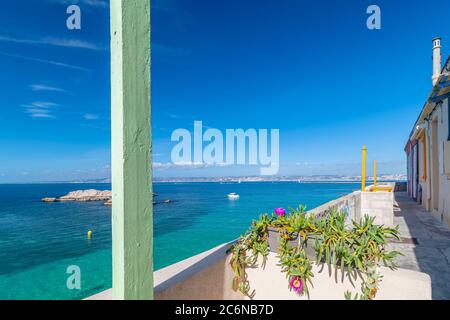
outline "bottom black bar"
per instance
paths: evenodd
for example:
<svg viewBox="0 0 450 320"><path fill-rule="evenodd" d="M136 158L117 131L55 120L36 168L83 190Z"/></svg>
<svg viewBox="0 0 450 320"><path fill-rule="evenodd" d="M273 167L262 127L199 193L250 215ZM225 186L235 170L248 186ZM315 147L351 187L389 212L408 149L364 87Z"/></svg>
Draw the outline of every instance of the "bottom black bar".
<svg viewBox="0 0 450 320"><path fill-rule="evenodd" d="M245 319L269 319L292 320L296 319L334 317L345 317L351 319L362 319L373 316L388 317L398 316L403 318L407 315L416 313L432 306L434 312L441 308L447 310L450 305L449 301L0 301L0 309L7 314L11 311L16 317L31 311L35 315L55 316L59 319L64 319L66 314L69 318L92 319L99 318L104 319L106 315L111 314L114 318L130 320L151 319Z"/></svg>

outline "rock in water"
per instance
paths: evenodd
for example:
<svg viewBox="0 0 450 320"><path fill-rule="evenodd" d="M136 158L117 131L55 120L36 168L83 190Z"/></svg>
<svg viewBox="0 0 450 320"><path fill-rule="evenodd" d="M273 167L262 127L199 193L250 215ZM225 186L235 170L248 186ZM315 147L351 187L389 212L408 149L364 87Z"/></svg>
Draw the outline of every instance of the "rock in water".
<svg viewBox="0 0 450 320"><path fill-rule="evenodd" d="M80 190L71 192L68 194L59 198L58 201L80 201L84 202L91 201L108 201L112 199L112 192L109 190L105 190L101 191L92 189L90 190Z"/></svg>
<svg viewBox="0 0 450 320"><path fill-rule="evenodd" d="M50 203L55 202L58 200L55 198L46 197L48 198L43 198L42 201L45 202Z"/></svg>

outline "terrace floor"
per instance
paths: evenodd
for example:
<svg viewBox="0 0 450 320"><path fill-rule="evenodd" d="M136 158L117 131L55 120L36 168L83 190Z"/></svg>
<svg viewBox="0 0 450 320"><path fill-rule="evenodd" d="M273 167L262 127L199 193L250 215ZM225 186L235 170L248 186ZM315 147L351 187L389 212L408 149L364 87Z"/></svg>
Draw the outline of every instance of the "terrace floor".
<svg viewBox="0 0 450 320"><path fill-rule="evenodd" d="M402 238L401 242L389 244L390 249L394 249L405 255L398 257L397 262L398 266L402 268L423 272L430 275L432 282L432 293L433 299L450 299L450 229L435 218L421 206L407 196L407 193L395 193L394 214L394 224L399 226L400 233Z"/></svg>

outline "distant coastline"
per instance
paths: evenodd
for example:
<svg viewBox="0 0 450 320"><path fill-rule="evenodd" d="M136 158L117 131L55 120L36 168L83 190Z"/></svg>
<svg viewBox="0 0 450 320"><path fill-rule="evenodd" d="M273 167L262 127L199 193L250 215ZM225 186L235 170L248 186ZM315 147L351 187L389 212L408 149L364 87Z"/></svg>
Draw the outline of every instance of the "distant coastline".
<svg viewBox="0 0 450 320"><path fill-rule="evenodd" d="M175 177L169 178L155 177L153 182L162 183L200 182L236 183L245 182L283 182L306 183L356 183L361 182L361 177L359 176L320 175L312 175L310 176L248 176L226 177ZM386 175L378 175L376 181L383 182L406 181L406 176L401 174ZM369 182L373 181L373 177L368 175L367 180Z"/></svg>
<svg viewBox="0 0 450 320"><path fill-rule="evenodd" d="M323 175L312 175L310 176L245 176L223 177L154 177L152 182L159 183L192 183L199 182L234 183L241 183L274 182L312 183L357 183L361 182L361 176L355 176ZM72 180L70 181L38 181L22 182L0 183L5 185L10 184L94 184L111 184L111 178L102 178L100 179ZM406 175L400 174L386 174L377 176L377 182L403 182L407 180ZM373 177L368 175L367 182L373 182Z"/></svg>

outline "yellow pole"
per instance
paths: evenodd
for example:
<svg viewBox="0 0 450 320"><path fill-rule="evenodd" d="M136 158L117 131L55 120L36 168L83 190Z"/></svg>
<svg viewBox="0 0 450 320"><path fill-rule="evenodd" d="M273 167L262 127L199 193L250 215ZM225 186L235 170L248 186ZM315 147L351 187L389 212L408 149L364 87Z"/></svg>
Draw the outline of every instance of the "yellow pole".
<svg viewBox="0 0 450 320"><path fill-rule="evenodd" d="M362 149L362 175L361 173L362 184L361 188L363 192L365 191L366 177L366 157L367 149L365 145L364 145Z"/></svg>
<svg viewBox="0 0 450 320"><path fill-rule="evenodd" d="M374 178L374 186L373 191L376 192L377 190L376 191L377 185L377 175L376 160L374 160L374 170L373 168L374 174L373 172Z"/></svg>

